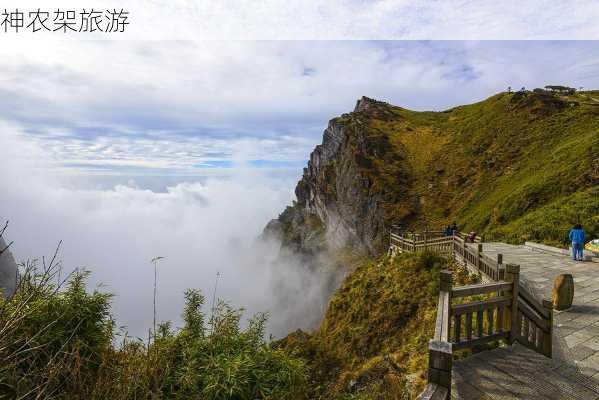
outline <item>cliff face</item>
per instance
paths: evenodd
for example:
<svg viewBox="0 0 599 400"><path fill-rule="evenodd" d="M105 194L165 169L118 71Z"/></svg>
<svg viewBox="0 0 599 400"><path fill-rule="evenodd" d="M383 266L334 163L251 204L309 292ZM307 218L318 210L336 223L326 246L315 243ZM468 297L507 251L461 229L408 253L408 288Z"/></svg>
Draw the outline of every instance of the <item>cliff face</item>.
<svg viewBox="0 0 599 400"><path fill-rule="evenodd" d="M311 254L326 249L335 251L348 247L366 254L375 254L383 250L383 243L387 232L383 200L401 200L401 192L390 188L379 188L372 176L380 163L397 166L398 174L395 178L395 187L401 187L403 175L400 167L404 156L392 146L387 136L369 129L369 121L376 113L376 109L383 110L389 105L366 98L357 101L354 112L331 120L324 132L322 144L317 146L311 154L308 164L295 190L297 200L292 207L288 207L279 217L268 225L267 231L274 232L282 238L284 247Z"/></svg>
<svg viewBox="0 0 599 400"><path fill-rule="evenodd" d="M557 244L566 240L565 231L580 219L592 237L599 235L599 107L593 99L599 92L584 92L566 96L547 93L501 93L481 102L441 112L415 112L363 97L357 103L353 112L332 119L324 132L322 144L316 147L295 190L297 200L266 227L266 233L279 236L283 248L308 258L327 251L349 248L372 256L385 250L388 230L392 223L415 229L437 228L456 220L462 229L483 232L492 238L515 242L536 240Z"/></svg>

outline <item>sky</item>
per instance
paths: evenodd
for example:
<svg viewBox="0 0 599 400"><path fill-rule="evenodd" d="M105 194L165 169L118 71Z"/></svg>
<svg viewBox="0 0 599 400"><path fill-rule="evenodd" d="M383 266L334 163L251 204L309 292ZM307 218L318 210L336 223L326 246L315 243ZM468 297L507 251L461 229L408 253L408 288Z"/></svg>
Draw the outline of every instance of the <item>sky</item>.
<svg viewBox="0 0 599 400"><path fill-rule="evenodd" d="M355 41L300 42L294 41L257 42L146 42L66 41L47 46L42 42L29 42L17 48L0 48L0 93L5 100L0 103L0 118L17 126L25 139L43 147L59 169L69 172L92 172L100 174L226 175L236 163L247 162L254 168L286 170L296 177L314 145L318 143L329 119L353 109L356 100L364 95L416 110L440 110L481 100L507 88L536 87L552 84L564 84L576 87L599 87L599 47L593 42L509 41L505 42Z"/></svg>
<svg viewBox="0 0 599 400"><path fill-rule="evenodd" d="M185 288L198 287L210 299L220 272L216 295L251 313L265 310L271 314L270 332L278 336L297 328L312 329L318 322L337 277L310 272L293 259L277 264L278 245L256 241L266 223L294 201L293 189L314 146L319 144L329 119L351 111L361 95L415 110L441 110L484 99L511 86L531 88L554 84L599 89L599 47L595 41L548 40L598 38L599 28L591 19L598 6L589 1L540 2L432 1L425 4L406 1L312 1L262 2L230 1L208 2L172 1L170 18L156 18L165 2L132 0L118 3L131 11L131 31L110 41L101 35L37 39L27 35L0 36L0 181L2 192L0 220L10 220L7 238L14 241L13 252L19 261L52 255L59 240L63 240L60 255L66 273L76 268L91 269L90 286L114 293L113 308L119 323L132 335L145 337L152 320L153 256L166 256L159 265L158 316L178 323ZM86 2L56 1L80 9ZM26 10L34 3L24 0L17 5ZM438 40L477 38L501 40Z"/></svg>

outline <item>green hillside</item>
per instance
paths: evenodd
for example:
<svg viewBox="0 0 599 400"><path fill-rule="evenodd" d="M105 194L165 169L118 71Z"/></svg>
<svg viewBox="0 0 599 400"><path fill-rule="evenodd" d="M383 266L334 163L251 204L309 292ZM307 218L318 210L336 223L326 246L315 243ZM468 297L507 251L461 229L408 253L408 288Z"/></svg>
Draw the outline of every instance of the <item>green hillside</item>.
<svg viewBox="0 0 599 400"><path fill-rule="evenodd" d="M386 221L398 222L413 228L438 227L455 220L466 230L474 230L488 234L494 238L516 242L536 240L554 244L565 244L570 226L580 220L592 237L599 236L599 103L591 100L593 91L566 96L560 96L547 93L519 92L498 94L478 103L454 108L444 112L416 112L379 103L372 109L358 114L367 119L369 132L386 138L404 160L403 167L408 175L407 183L397 184L395 190L409 193L408 201L387 205ZM387 164L372 160L373 168L367 172L374 180L385 181L387 187L394 171L387 171Z"/></svg>

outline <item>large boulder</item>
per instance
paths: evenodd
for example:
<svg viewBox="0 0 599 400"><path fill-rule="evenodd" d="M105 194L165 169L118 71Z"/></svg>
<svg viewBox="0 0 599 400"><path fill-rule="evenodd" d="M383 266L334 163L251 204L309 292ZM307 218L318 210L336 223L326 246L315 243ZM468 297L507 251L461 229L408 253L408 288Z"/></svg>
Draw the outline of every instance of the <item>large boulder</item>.
<svg viewBox="0 0 599 400"><path fill-rule="evenodd" d="M16 287L17 277L17 266L15 261L10 251L11 250L6 249L0 256L0 290L6 298L13 295ZM6 248L6 244L3 238L0 236L0 251Z"/></svg>
<svg viewBox="0 0 599 400"><path fill-rule="evenodd" d="M571 274L562 274L557 276L554 282L554 287L552 292L552 296L553 308L556 310L564 310L570 308L572 305L574 293L574 283L573 278Z"/></svg>

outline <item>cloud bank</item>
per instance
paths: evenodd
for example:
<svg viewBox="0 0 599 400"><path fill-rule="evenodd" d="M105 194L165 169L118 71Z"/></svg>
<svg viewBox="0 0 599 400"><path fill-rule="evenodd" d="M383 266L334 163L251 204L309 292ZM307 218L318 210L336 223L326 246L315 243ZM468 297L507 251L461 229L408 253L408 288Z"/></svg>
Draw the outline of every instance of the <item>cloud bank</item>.
<svg viewBox="0 0 599 400"><path fill-rule="evenodd" d="M278 243L256 242L263 226L290 200L292 182L264 177L253 170L238 169L229 179L209 179L204 182L182 182L169 187L162 193L136 187L134 182L109 189L87 189L69 188L44 170L44 152L34 146L21 143L19 137L11 134L11 127L4 126L0 130L0 184L3 192L1 218L10 219L9 239L15 241L13 251L18 260L51 255L58 241L63 240L61 254L65 274L76 267L92 270L91 286L105 285L104 290L115 293L114 308L119 323L127 326L131 335L145 337L152 320L153 267L149 260L156 256L165 256L158 266L158 319L178 322L183 303L183 291L190 287L203 289L209 310L218 271L220 275L216 297L230 301L235 307L245 307L249 313L264 311L271 313L270 333L281 335L294 328L309 328L321 317L326 281L291 262L284 264L272 264L278 254ZM13 157L17 151L26 151L34 163Z"/></svg>

